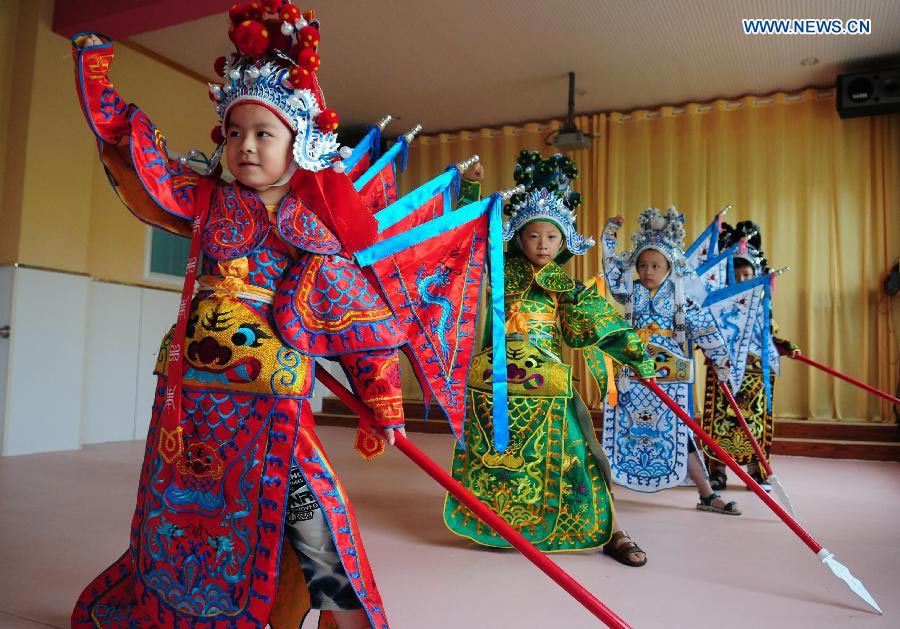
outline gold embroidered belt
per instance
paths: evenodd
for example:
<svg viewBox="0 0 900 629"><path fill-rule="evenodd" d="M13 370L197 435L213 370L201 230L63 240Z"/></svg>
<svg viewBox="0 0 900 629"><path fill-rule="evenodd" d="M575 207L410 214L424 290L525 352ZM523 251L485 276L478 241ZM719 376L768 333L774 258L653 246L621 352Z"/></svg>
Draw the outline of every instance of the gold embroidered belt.
<svg viewBox="0 0 900 629"><path fill-rule="evenodd" d="M507 316L506 325L506 330L507 334L522 334L526 339L529 333L528 326L529 322L540 322L553 323L557 320L555 314L547 313L527 313L522 311L517 308L511 308Z"/></svg>
<svg viewBox="0 0 900 629"><path fill-rule="evenodd" d="M635 329L635 331L644 343L645 345L650 342L650 337L655 334L663 337L672 338L674 337L674 331L660 328L656 323L651 323L648 327Z"/></svg>

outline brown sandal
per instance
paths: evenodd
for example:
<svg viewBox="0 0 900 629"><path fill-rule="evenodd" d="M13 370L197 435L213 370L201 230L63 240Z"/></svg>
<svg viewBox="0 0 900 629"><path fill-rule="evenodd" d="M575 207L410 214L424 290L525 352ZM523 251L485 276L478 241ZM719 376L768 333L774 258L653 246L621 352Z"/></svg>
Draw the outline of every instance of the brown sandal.
<svg viewBox="0 0 900 629"><path fill-rule="evenodd" d="M618 562L631 567L641 567L647 563L647 555L630 537L626 531L619 531L614 533L609 541L603 548L603 553L610 556ZM632 560L629 556L635 553L640 553L644 554L643 560L637 561ZM624 537L628 541L622 541Z"/></svg>

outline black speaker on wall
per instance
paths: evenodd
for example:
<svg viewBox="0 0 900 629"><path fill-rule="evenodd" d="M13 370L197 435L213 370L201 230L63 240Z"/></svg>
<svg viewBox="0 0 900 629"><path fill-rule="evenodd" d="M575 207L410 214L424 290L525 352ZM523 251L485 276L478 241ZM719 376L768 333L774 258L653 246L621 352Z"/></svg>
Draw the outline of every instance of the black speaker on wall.
<svg viewBox="0 0 900 629"><path fill-rule="evenodd" d="M900 112L900 68L882 70L840 75L837 80L837 110L840 118L846 118L894 113Z"/></svg>

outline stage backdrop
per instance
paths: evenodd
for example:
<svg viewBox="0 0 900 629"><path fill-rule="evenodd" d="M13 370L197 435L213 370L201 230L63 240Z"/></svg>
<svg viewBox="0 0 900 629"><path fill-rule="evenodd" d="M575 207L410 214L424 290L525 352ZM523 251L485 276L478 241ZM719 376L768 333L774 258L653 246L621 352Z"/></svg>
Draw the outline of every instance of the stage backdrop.
<svg viewBox="0 0 900 629"><path fill-rule="evenodd" d="M779 94L622 113L577 116L579 129L597 135L592 148L574 153L581 175L576 185L585 197L578 221L582 232L598 236L608 216L623 213L627 223L620 243L629 243L641 209L674 205L686 215L688 238L699 232L725 204L734 204L726 221L752 219L760 225L764 249L772 267L791 266L791 271L777 279L773 313L783 335L799 344L804 353L891 393L896 390L898 377L898 343L891 301L881 286L887 271L900 256L900 115L840 120L835 111L834 90L809 90L794 94ZM520 149L551 151L543 140L559 123L555 121L420 136L412 145L409 168L401 181L404 192L438 173L449 164L477 152L487 169L484 188L486 194L513 185L512 171ZM896 421L889 407L874 397L792 360L783 360L783 376L776 385L775 412L778 417L884 422ZM602 270L597 248L567 265L576 278L585 279ZM583 395L591 406L597 406L598 394L579 359L574 362Z"/></svg>

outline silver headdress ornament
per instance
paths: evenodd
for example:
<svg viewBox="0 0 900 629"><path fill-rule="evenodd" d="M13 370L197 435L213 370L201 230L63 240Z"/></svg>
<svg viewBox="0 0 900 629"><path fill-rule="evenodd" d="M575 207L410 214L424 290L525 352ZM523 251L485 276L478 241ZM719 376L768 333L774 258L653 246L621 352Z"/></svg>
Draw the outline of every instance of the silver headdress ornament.
<svg viewBox="0 0 900 629"><path fill-rule="evenodd" d="M671 207L664 213L656 208L648 208L642 211L638 218L639 229L632 237L633 248L622 253L622 260L626 266L635 265L641 253L649 249L655 250L662 254L669 262L675 275L686 275L691 271L684 255L685 218L676 208Z"/></svg>
<svg viewBox="0 0 900 629"><path fill-rule="evenodd" d="M229 81L222 89L212 84L211 91L213 97L221 95L215 106L224 134L229 112L236 105L250 103L262 105L277 115L291 130L295 135L292 152L294 160L299 168L317 171L331 166L342 156L336 132L323 133L315 120L323 112L314 93L309 89L292 89L285 84L290 70L270 61L258 60L242 65L236 65L228 70Z"/></svg>

